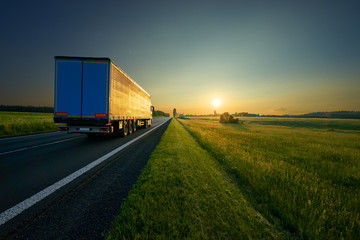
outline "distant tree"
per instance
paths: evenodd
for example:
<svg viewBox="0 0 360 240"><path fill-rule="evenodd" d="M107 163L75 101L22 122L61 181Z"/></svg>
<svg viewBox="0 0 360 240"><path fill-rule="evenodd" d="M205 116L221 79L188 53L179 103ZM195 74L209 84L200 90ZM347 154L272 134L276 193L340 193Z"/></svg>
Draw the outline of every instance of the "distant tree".
<svg viewBox="0 0 360 240"><path fill-rule="evenodd" d="M216 110L214 110L214 116L217 116Z"/></svg>
<svg viewBox="0 0 360 240"><path fill-rule="evenodd" d="M173 111L173 117L175 118L177 114L176 112L176 108L174 108Z"/></svg>
<svg viewBox="0 0 360 240"><path fill-rule="evenodd" d="M239 121L240 120L236 118L235 120L234 117L227 112L226 112L220 115L220 123L238 123Z"/></svg>

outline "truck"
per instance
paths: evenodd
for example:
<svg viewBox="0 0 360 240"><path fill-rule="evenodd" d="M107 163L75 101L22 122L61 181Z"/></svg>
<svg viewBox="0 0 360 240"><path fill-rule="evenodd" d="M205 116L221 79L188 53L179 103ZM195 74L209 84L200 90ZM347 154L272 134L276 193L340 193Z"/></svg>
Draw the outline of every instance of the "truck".
<svg viewBox="0 0 360 240"><path fill-rule="evenodd" d="M118 134L124 136L131 134L136 131L138 127L147 127L151 126L154 108L151 104L151 97L147 92L112 61L108 58L81 57L55 56L55 81L54 104L54 123L64 123L64 126L59 126L57 131L62 131L70 133L81 133L86 134L91 137L95 136L111 134Z"/></svg>

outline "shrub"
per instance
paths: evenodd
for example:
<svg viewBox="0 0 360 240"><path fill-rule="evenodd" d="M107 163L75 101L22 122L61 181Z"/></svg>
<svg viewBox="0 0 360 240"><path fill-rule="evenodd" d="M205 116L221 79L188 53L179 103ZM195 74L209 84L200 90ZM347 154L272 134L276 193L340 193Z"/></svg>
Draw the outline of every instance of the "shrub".
<svg viewBox="0 0 360 240"><path fill-rule="evenodd" d="M239 119L235 118L227 112L226 112L220 115L220 123L238 123L239 121Z"/></svg>
<svg viewBox="0 0 360 240"><path fill-rule="evenodd" d="M182 114L181 114L177 117L180 119L187 119L185 120L190 119L184 116L186 115Z"/></svg>

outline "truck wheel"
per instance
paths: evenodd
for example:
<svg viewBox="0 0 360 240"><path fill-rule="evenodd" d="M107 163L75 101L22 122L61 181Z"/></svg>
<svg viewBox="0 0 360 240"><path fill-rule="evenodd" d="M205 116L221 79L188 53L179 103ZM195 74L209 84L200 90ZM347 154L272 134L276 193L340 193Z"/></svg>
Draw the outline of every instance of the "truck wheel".
<svg viewBox="0 0 360 240"><path fill-rule="evenodd" d="M133 121L131 120L130 119L128 123L129 125L129 135L132 134L133 130Z"/></svg>
<svg viewBox="0 0 360 240"><path fill-rule="evenodd" d="M136 132L137 128L137 120L134 120L133 127L133 132Z"/></svg>
<svg viewBox="0 0 360 240"><path fill-rule="evenodd" d="M123 136L127 136L129 130L128 127L128 121L124 121L123 123L122 134Z"/></svg>
<svg viewBox="0 0 360 240"><path fill-rule="evenodd" d="M145 128L148 128L149 127L148 122L148 120L145 120Z"/></svg>

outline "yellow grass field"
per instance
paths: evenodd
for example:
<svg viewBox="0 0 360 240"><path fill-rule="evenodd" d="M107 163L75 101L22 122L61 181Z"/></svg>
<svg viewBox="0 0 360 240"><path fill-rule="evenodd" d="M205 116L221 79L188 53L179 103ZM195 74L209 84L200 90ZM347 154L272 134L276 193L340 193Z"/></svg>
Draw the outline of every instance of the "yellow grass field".
<svg viewBox="0 0 360 240"><path fill-rule="evenodd" d="M38 113L16 112L0 112L0 137L9 136L37 133L51 131L57 131L57 125L53 122L53 113Z"/></svg>

